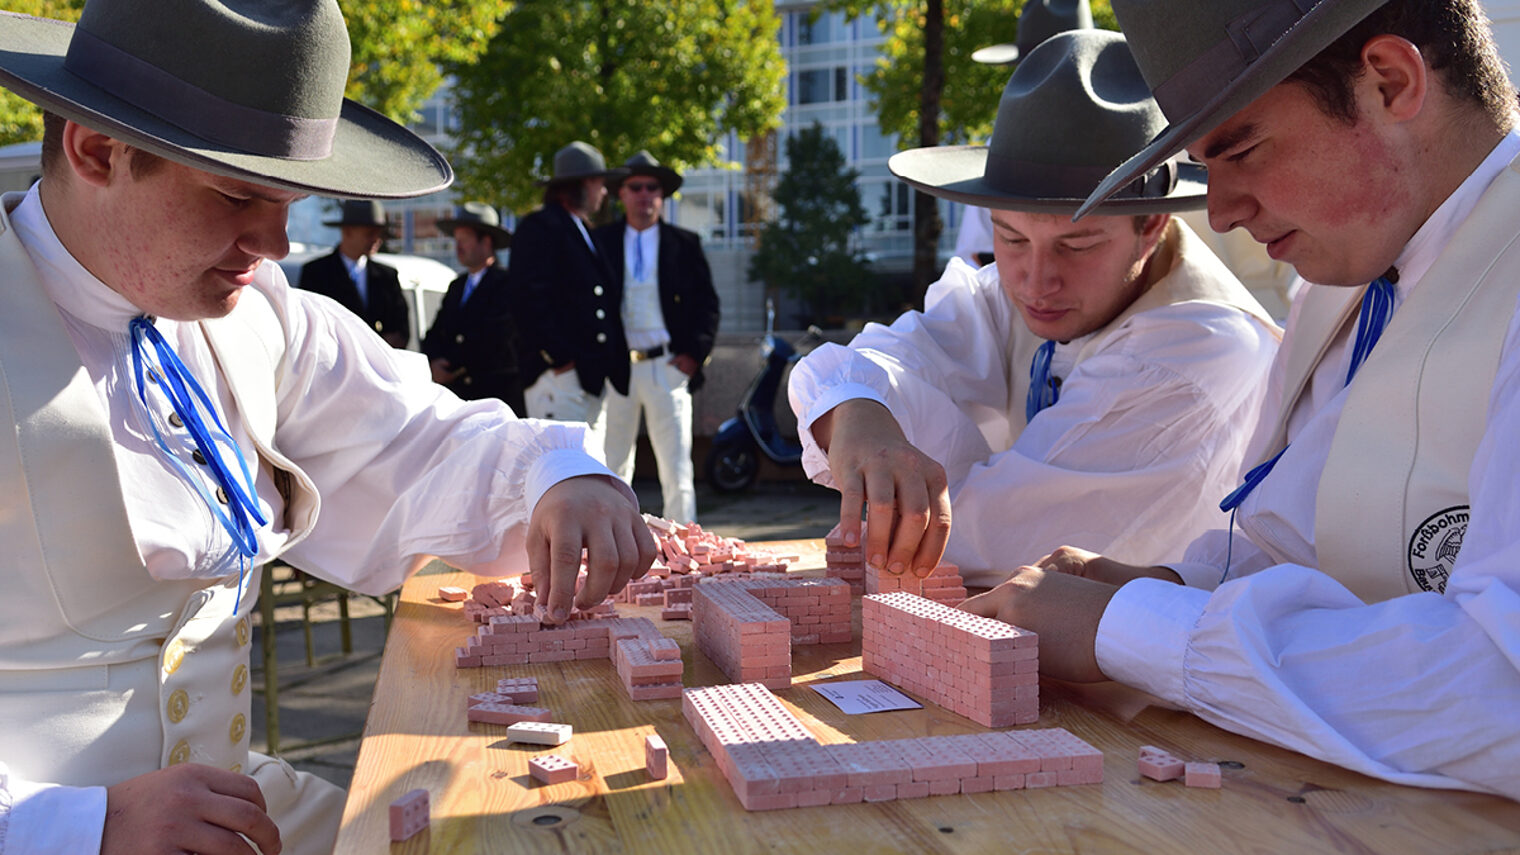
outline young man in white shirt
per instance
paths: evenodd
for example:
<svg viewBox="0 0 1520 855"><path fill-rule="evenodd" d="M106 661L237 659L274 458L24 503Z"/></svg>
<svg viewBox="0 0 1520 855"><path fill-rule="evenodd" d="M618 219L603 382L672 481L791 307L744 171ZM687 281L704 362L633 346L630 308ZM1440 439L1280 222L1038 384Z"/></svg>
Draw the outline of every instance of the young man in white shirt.
<svg viewBox="0 0 1520 855"><path fill-rule="evenodd" d="M1224 727L1397 783L1520 794L1520 472L1514 437L1520 434L1520 263L1514 212L1520 203L1515 96L1477 0L1325 0L1305 11L1255 0L1122 0L1114 6L1173 125L1101 186L1093 202L1147 163L1183 148L1210 169L1210 217L1216 229L1243 228L1315 284L1295 303L1252 458L1257 465L1224 504L1238 507L1237 531L1214 531L1188 546L1182 562L1137 568L1075 549L1063 549L964 607L1040 631L1042 673L1073 680L1114 679L1144 689ZM1253 21L1257 51L1230 49L1240 21ZM1190 22L1181 35L1159 22Z"/></svg>
<svg viewBox="0 0 1520 855"><path fill-rule="evenodd" d="M1107 548L1138 561L1160 560L1170 544L1208 529L1220 514L1210 496L1235 482L1277 342L1275 326L1251 295L1171 211L1201 207L1204 187L1197 167L1167 163L1105 205L1099 216L1073 224L1069 216L1104 174L1165 124L1120 35L1088 28L1059 34L1032 50L1006 86L990 146L941 147L900 153L888 165L900 178L932 194L992 209L996 264L976 270L956 258L926 296L924 311L905 314L889 327L871 325L846 347L819 347L794 369L789 390L804 438L804 463L811 477L842 491L841 523L847 541L857 534L863 504L869 513L867 560L892 572L928 573L944 552L974 587L997 584L1017 562L1032 560L1077 537L1101 537Z"/></svg>
<svg viewBox="0 0 1520 855"><path fill-rule="evenodd" d="M423 356L391 348L359 318L327 298L291 288L272 260L285 256L287 207L308 192L345 197L403 197L441 190L453 177L443 157L406 129L342 98L349 62L348 34L335 1L273 6L256 0L160 0L151 16L132 0L88 0L77 27L22 15L0 16L0 84L46 108L42 180L29 191L0 199L0 404L13 426L1 432L0 579L0 851L29 853L250 852L243 835L265 853L330 853L345 797L338 788L248 749L250 619L262 564L278 555L318 576L370 594L393 589L432 555L487 575L531 569L554 621L619 587L653 560L653 544L630 491L587 453L581 429L521 421L498 402L463 403L429 380ZM590 557L589 579L575 588L583 548Z"/></svg>

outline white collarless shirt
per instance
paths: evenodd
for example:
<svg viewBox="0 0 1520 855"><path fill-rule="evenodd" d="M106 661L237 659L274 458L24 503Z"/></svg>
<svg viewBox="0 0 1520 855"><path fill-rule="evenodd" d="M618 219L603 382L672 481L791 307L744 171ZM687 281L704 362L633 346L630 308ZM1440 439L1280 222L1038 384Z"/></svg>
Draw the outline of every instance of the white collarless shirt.
<svg viewBox="0 0 1520 855"><path fill-rule="evenodd" d="M621 308L621 315L628 344L632 350L646 350L670 343L670 336L664 322L658 283L659 255L659 222L641 231L630 225L625 226L624 249L624 289ZM637 263L642 253L642 266ZM642 277L635 274L642 270Z"/></svg>

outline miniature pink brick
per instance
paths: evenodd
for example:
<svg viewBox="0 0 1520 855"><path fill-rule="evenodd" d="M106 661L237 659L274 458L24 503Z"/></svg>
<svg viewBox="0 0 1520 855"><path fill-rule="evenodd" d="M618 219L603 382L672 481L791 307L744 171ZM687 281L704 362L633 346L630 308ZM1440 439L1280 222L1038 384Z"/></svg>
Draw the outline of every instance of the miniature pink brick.
<svg viewBox="0 0 1520 855"><path fill-rule="evenodd" d="M679 645L673 639L665 638L648 641L649 652L654 659L661 660L681 660L681 653Z"/></svg>
<svg viewBox="0 0 1520 855"><path fill-rule="evenodd" d="M686 603L679 603L664 607L661 612L661 616L662 620L692 620L692 604L688 602Z"/></svg>
<svg viewBox="0 0 1520 855"><path fill-rule="evenodd" d="M429 826L430 820L429 792L424 789L414 789L390 804L388 813L390 837L393 842L406 840Z"/></svg>
<svg viewBox="0 0 1520 855"><path fill-rule="evenodd" d="M440 599L447 602L462 602L469 598L469 591L461 587L453 586L444 586L439 588L437 594Z"/></svg>
<svg viewBox="0 0 1520 855"><path fill-rule="evenodd" d="M468 721L504 725L509 725L523 721L547 722L551 720L551 711L543 708L495 703L481 703L469 707L467 717Z"/></svg>
<svg viewBox="0 0 1520 855"><path fill-rule="evenodd" d="M652 780L662 780L668 777L668 747L662 738L657 735L648 735L645 740L646 771Z"/></svg>
<svg viewBox="0 0 1520 855"><path fill-rule="evenodd" d="M1221 769L1218 763L1202 762L1188 762L1185 768L1185 786L1190 787L1213 788L1221 788Z"/></svg>
<svg viewBox="0 0 1520 855"><path fill-rule="evenodd" d="M548 785L573 781L577 779L579 772L578 764L561 756L552 754L529 758L529 768L531 776L542 783Z"/></svg>
<svg viewBox="0 0 1520 855"><path fill-rule="evenodd" d="M1141 746L1139 750L1138 768L1141 775L1162 782L1173 780L1184 776L1186 765L1182 761L1162 749L1152 746Z"/></svg>

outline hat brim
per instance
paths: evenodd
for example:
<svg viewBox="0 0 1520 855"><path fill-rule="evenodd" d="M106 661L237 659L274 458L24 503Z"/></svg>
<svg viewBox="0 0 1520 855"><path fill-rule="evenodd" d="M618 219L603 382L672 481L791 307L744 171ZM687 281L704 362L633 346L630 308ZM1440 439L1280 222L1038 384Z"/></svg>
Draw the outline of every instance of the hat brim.
<svg viewBox="0 0 1520 855"><path fill-rule="evenodd" d="M986 146L945 146L913 149L895 154L888 161L889 170L906 183L931 195L978 207L1039 213L1074 213L1084 202L1086 197L1033 197L1016 195L990 185L984 178L988 150ZM1106 200L1094 210L1096 214L1108 215L1149 214L1201 209L1206 205L1206 171L1196 164L1179 163L1178 178L1169 195L1161 197L1121 198Z"/></svg>
<svg viewBox="0 0 1520 855"><path fill-rule="evenodd" d="M1195 113L1166 127L1143 149L1122 164L1103 180L1074 215L1074 220L1095 210L1116 190L1183 149L1272 89L1378 8L1388 0L1348 0L1344 2L1321 2L1272 45L1242 74L1222 89Z"/></svg>
<svg viewBox="0 0 1520 855"><path fill-rule="evenodd" d="M419 137L393 121L349 99L344 100L330 156L320 160L297 160L250 154L211 143L103 91L66 70L63 62L74 27L63 22L11 13L0 13L0 85L45 109L148 152L205 171L266 186L325 196L380 199L419 196L448 187L454 172L444 157Z"/></svg>
<svg viewBox="0 0 1520 855"><path fill-rule="evenodd" d="M355 222L339 220L335 221L323 221L322 225L327 227L338 228L349 226L368 227L379 228L388 237L392 237L396 236L396 226L390 223L380 224L368 222Z"/></svg>
<svg viewBox="0 0 1520 855"><path fill-rule="evenodd" d="M453 219L440 219L435 222L436 227L444 234L449 235L457 228L462 226L485 232L493 236L495 249L499 250L508 248L511 244L512 234L510 230L473 221Z"/></svg>
<svg viewBox="0 0 1520 855"><path fill-rule="evenodd" d="M664 196L669 197L679 190L684 182L683 177L673 169L663 166L644 166L626 167L626 174L608 181L608 188L610 192L617 193L621 185L626 179L635 175L640 175L657 179L661 185Z"/></svg>
<svg viewBox="0 0 1520 855"><path fill-rule="evenodd" d="M547 179L540 179L536 181L536 185L543 186L558 183L581 180L597 177L604 177L609 183L620 181L628 175L629 171L622 167L617 167L606 170L557 175Z"/></svg>
<svg viewBox="0 0 1520 855"><path fill-rule="evenodd" d="M978 63L990 65L1010 65L1019 61L1021 55L1019 45L1012 43L1005 43L988 46L972 52L971 59Z"/></svg>

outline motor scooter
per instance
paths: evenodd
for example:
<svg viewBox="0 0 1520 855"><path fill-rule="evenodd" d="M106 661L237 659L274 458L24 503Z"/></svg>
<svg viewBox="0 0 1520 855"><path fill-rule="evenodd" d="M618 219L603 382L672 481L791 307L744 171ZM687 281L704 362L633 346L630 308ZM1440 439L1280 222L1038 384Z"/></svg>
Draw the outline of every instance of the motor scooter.
<svg viewBox="0 0 1520 855"><path fill-rule="evenodd" d="M741 400L736 416L725 421L720 425L704 464L706 481L719 492L738 492L751 488L758 476L762 456L781 466L801 465L802 446L780 435L774 412L777 394L788 367L802 356L789 342L773 334L774 306L768 299L766 332L760 343L761 369L749 385ZM802 342L814 343L822 338L822 332L817 326L810 326Z"/></svg>

